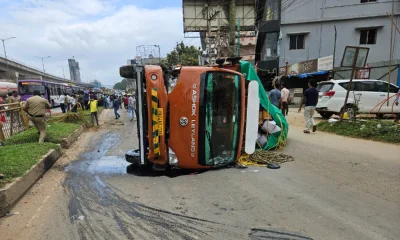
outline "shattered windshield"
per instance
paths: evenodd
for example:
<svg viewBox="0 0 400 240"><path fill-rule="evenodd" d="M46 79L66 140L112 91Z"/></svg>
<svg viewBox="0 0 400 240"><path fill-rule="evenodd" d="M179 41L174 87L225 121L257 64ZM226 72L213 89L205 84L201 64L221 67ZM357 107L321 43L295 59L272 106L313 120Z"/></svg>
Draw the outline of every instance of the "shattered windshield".
<svg viewBox="0 0 400 240"><path fill-rule="evenodd" d="M206 165L221 165L229 163L235 160L237 149L239 132L239 128L240 80L239 76L231 73L219 72L211 72L207 75L205 87L205 138L205 159Z"/></svg>

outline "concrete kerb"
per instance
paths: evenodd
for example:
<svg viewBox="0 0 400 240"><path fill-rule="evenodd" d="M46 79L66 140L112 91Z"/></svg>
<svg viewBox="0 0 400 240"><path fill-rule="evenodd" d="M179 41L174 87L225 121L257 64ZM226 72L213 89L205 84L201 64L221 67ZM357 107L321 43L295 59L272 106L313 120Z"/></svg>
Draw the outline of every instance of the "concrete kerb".
<svg viewBox="0 0 400 240"><path fill-rule="evenodd" d="M81 126L66 138L62 139L60 146L60 151L53 149L49 151L46 155L42 156L41 160L35 165L31 167L24 176L20 177L16 179L11 183L7 184L5 187L0 189L0 217L5 216L16 202L32 187L34 183L48 171L59 158L62 154L62 148L69 148L78 138L82 134L84 130L84 126Z"/></svg>
<svg viewBox="0 0 400 240"><path fill-rule="evenodd" d="M83 125L82 125L66 138L63 138L60 143L62 148L68 149L78 138L83 132L85 128Z"/></svg>

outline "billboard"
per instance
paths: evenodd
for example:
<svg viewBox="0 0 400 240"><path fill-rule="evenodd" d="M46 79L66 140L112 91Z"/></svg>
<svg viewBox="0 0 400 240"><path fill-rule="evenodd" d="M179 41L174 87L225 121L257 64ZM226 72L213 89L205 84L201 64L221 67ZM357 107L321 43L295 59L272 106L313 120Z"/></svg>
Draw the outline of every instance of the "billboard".
<svg viewBox="0 0 400 240"><path fill-rule="evenodd" d="M219 25L222 30L227 30L229 26L229 6L230 0L183 0L183 14L184 32L208 32L208 22L210 22L210 27L211 31L217 31ZM240 19L240 31L255 31L255 26L256 15L255 6L255 0L236 0L235 16L236 20Z"/></svg>

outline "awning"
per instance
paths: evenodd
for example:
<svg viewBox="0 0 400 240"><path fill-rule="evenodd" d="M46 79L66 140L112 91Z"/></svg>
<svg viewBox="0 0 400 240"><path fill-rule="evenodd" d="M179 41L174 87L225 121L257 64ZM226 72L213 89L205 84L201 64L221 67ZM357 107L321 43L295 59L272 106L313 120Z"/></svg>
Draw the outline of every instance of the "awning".
<svg viewBox="0 0 400 240"><path fill-rule="evenodd" d="M312 76L319 75L323 75L328 73L328 71L324 71L326 70L322 71L314 72L310 73L306 73L295 75L290 75L286 77L288 78L295 77L302 78L306 78Z"/></svg>

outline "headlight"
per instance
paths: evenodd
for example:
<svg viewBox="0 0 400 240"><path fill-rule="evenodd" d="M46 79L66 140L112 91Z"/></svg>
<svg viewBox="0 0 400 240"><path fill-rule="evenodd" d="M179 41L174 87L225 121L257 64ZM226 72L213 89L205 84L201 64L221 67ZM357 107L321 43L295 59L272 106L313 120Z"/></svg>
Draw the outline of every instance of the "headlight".
<svg viewBox="0 0 400 240"><path fill-rule="evenodd" d="M174 152L170 147L169 149L169 165L173 166L177 166L178 164L178 160Z"/></svg>

